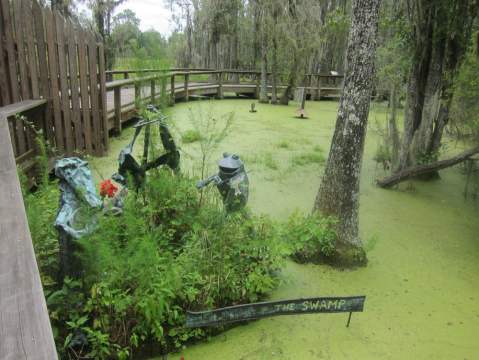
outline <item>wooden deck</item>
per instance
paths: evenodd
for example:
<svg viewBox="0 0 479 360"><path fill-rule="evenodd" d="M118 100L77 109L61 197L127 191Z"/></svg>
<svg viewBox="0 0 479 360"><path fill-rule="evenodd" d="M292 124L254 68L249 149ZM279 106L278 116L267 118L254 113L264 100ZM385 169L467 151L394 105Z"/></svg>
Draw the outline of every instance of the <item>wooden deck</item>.
<svg viewBox="0 0 479 360"><path fill-rule="evenodd" d="M0 244L0 359L57 359L57 355L47 310L46 304L27 220L13 151L6 117L0 112L0 184Z"/></svg>

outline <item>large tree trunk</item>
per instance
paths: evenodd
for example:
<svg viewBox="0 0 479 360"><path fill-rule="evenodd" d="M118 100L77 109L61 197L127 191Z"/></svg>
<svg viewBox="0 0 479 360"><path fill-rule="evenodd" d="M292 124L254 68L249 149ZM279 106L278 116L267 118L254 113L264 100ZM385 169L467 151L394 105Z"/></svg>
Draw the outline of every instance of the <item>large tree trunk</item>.
<svg viewBox="0 0 479 360"><path fill-rule="evenodd" d="M262 103L268 103L269 101L267 89L267 52L266 39L266 34L263 34L262 45L262 49L261 70L261 80L260 95L259 102Z"/></svg>
<svg viewBox="0 0 479 360"><path fill-rule="evenodd" d="M389 146L391 150L391 158L392 166L394 169L397 165L399 156L399 148L400 144L399 133L397 127L397 85L393 85L390 92L390 98L389 102L390 108L390 113L388 119L388 128Z"/></svg>
<svg viewBox="0 0 479 360"><path fill-rule="evenodd" d="M430 0L418 0L413 3L413 23L415 27L414 36L416 42L413 66L409 82L411 86L408 90L408 104L405 115L405 129L401 151L400 164L396 171L401 171L412 163L432 161L436 158L441 142L443 131L449 120L449 109L451 102L451 91L454 80L470 39L472 24L477 15L479 4L476 0L451 0L447 3Z"/></svg>
<svg viewBox="0 0 479 360"><path fill-rule="evenodd" d="M414 166L406 168L401 171L383 179L377 180L377 186L384 188L388 188L393 186L403 181L416 177L422 176L428 174L432 172L436 172L442 169L455 165L464 161L468 159L475 154L479 153L479 146L474 148L466 151L451 158L445 160L437 161L432 163Z"/></svg>
<svg viewBox="0 0 479 360"><path fill-rule="evenodd" d="M277 42L276 35L273 34L273 38L272 43L273 41L272 66L272 86L271 103L273 104L277 104L278 100L277 99L277 88L278 70L277 49Z"/></svg>
<svg viewBox="0 0 479 360"><path fill-rule="evenodd" d="M352 22L349 36L347 52L347 70L345 76L343 91L338 111L336 126L324 175L318 192L313 211L319 211L322 215L336 217L338 221L336 228L337 235L336 248L336 261L342 265L364 265L367 261L358 232L359 188L361 167L374 74L374 64L380 0L352 0Z"/></svg>
<svg viewBox="0 0 479 360"><path fill-rule="evenodd" d="M414 55L408 82L406 101L406 107L404 119L404 131L398 166L395 171L399 171L405 168L410 164L411 156L410 152L415 132L420 127L423 109L424 97L429 71L429 65L431 56L432 46L433 26L434 10L430 0L419 0L413 3L413 14L415 25L414 32L415 44Z"/></svg>

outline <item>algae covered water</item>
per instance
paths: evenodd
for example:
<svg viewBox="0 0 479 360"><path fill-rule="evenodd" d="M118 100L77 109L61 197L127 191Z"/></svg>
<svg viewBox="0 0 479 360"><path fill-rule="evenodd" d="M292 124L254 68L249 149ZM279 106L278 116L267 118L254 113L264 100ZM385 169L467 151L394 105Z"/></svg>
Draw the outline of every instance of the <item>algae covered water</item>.
<svg viewBox="0 0 479 360"><path fill-rule="evenodd" d="M350 327L346 328L347 314L321 314L279 317L259 320L227 331L206 341L184 349L180 354L170 354L171 359L223 359L475 359L479 358L479 239L478 208L463 199L464 177L456 167L442 171L440 182L410 182L395 190L382 190L374 185L375 178L385 174L372 159L380 140L377 131L387 116L382 106L374 105L370 115L362 172L360 208L360 232L368 250L369 263L367 267L351 271L340 271L325 265L302 265L289 261L281 275L283 282L270 299L287 299L301 297L367 295L364 312L353 314ZM210 162L209 171L214 172L214 162L225 152L237 153L244 159L250 180L250 208L257 213L264 213L282 221L296 209L309 212L312 208L335 125L337 102L307 102L306 111L310 119L295 119L296 105L284 106L256 105L257 113L249 113L251 100L222 100L181 103L168 110L173 122L173 130L177 135L192 127L191 116L213 116L220 120L223 114L234 111L235 119L228 136L219 146ZM182 169L197 175L200 155L198 144L182 144ZM114 170L111 157L92 161L94 171L108 177ZM116 158L117 150L130 138L128 130L120 140L112 144L111 156Z"/></svg>

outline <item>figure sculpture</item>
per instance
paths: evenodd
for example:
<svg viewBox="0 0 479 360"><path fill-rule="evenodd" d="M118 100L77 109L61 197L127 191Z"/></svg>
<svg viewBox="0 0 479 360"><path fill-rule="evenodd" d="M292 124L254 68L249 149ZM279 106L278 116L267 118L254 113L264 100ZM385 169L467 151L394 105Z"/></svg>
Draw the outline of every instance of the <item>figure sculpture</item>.
<svg viewBox="0 0 479 360"><path fill-rule="evenodd" d="M142 119L134 126L135 132L132 141L124 148L120 151L119 158L119 167L118 172L111 177L121 185L126 185L129 175L132 179L136 188L142 187L147 172L151 169L156 168L162 165L166 165L175 171L179 171L180 154L165 122L166 118L158 109L150 104L147 108L150 113L154 114L155 119L151 120ZM151 161L148 161L148 157L150 144L150 125L159 123L159 130L160 138L166 153ZM143 152L143 156L141 164L138 163L133 154L133 148L136 140L144 127L145 129L144 143Z"/></svg>
<svg viewBox="0 0 479 360"><path fill-rule="evenodd" d="M201 189L207 186L211 183L215 184L222 197L223 203L227 212L237 211L245 207L248 200L249 190L249 180L242 161L239 156L235 154L231 155L225 152L222 159L218 162L219 170L217 174L213 175L206 179L200 180L197 184L197 188Z"/></svg>

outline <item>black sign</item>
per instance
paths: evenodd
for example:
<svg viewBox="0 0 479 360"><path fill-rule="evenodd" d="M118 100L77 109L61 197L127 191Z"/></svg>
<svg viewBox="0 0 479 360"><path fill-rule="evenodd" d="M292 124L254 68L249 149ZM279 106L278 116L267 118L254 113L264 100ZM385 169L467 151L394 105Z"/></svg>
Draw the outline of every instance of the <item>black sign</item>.
<svg viewBox="0 0 479 360"><path fill-rule="evenodd" d="M233 306L209 311L199 312L187 312L186 327L202 327L220 325L233 322L257 319L271 316L301 314L316 313L329 313L350 312L362 312L365 300L365 296L355 296L351 297L326 297L299 299L256 303Z"/></svg>

